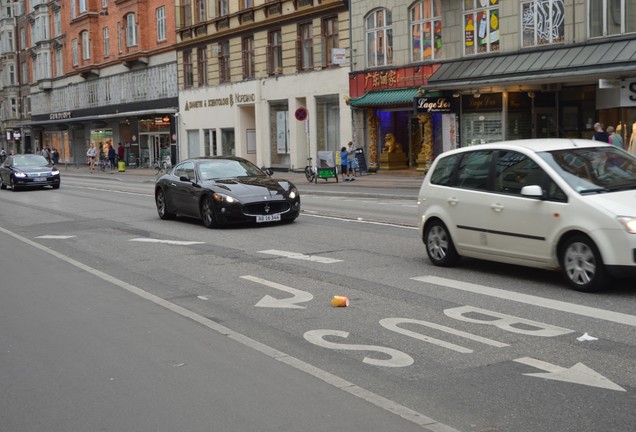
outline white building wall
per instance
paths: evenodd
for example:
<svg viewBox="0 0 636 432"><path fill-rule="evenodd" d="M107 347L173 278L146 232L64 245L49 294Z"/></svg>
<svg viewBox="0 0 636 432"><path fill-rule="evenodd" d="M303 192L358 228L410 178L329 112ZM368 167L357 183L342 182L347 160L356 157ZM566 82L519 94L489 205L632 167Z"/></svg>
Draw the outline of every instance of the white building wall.
<svg viewBox="0 0 636 432"><path fill-rule="evenodd" d="M180 161L188 157L187 131L199 130L199 154L204 155L204 138L203 134L205 129L216 129L218 143L220 147L221 129L233 128L235 132L236 155L247 159L260 166L270 166L272 160L270 139L271 129L276 126L270 123L269 103L275 101L287 101L289 109L290 169L302 169L306 164L309 151L315 161L317 151L316 110L316 98L329 95L338 95L340 111L340 142L344 145L352 139L352 127L351 110L344 100L348 94L349 68L342 67L306 73L280 76L276 79L271 78L200 89L181 90L179 97L180 119L179 123L180 151ZM294 116L295 110L302 106L307 107L309 114L309 150L307 144L307 138L305 122L297 121ZM256 129L256 154L247 154L246 129ZM242 97L255 100L242 101Z"/></svg>

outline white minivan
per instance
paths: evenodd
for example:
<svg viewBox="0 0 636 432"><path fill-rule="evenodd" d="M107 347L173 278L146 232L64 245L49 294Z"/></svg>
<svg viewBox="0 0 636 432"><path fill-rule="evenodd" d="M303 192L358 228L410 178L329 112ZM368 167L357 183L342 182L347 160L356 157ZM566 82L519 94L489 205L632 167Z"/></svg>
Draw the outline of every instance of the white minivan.
<svg viewBox="0 0 636 432"><path fill-rule="evenodd" d="M437 157L425 177L419 192L419 228L429 259L437 266L454 266L462 256L547 269L560 269L572 288L589 292L606 288L614 277L636 277L636 157L617 147L595 141L576 139L533 139L510 141L472 146L445 152Z"/></svg>

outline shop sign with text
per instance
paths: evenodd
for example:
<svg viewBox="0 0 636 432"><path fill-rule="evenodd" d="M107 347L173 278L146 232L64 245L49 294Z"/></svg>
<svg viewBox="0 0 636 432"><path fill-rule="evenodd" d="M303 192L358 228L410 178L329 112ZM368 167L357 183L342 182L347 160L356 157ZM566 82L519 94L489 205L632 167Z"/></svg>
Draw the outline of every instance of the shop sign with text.
<svg viewBox="0 0 636 432"><path fill-rule="evenodd" d="M418 97L414 98L414 109L416 113L423 113L440 112L445 113L453 111L453 105L449 99L445 97L432 97Z"/></svg>

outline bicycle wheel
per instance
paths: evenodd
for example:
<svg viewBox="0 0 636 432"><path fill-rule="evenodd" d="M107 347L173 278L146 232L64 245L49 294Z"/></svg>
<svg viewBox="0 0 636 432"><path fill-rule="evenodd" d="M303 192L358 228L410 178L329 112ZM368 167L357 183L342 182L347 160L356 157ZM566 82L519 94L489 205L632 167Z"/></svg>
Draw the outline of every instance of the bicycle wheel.
<svg viewBox="0 0 636 432"><path fill-rule="evenodd" d="M308 181L309 182L313 182L315 178L315 174L311 166L306 166L305 170L305 174Z"/></svg>

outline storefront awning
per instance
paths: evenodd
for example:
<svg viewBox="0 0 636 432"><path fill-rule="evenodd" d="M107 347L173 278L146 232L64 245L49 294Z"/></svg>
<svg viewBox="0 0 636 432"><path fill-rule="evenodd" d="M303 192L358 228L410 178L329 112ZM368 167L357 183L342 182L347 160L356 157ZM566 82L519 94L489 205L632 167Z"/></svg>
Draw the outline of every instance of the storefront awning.
<svg viewBox="0 0 636 432"><path fill-rule="evenodd" d="M611 78L625 76L626 73L636 73L636 39L628 39L554 47L511 54L499 54L492 56L471 58L443 63L430 78L426 90L438 89L455 90L481 86L539 84L561 82L590 81L599 78Z"/></svg>
<svg viewBox="0 0 636 432"><path fill-rule="evenodd" d="M348 101L350 106L358 108L363 107L406 105L412 105L414 97L418 96L418 88L405 88L403 89L397 89L378 91L371 91L358 98L352 98Z"/></svg>
<svg viewBox="0 0 636 432"><path fill-rule="evenodd" d="M177 108L167 108L163 109L155 109L138 111L122 112L111 114L104 114L91 116L77 117L72 117L64 119L45 120L35 121L37 120L18 123L17 126L27 127L32 126L39 126L63 124L68 124L77 122L109 120L115 118L135 117L151 115L175 114L177 112Z"/></svg>

